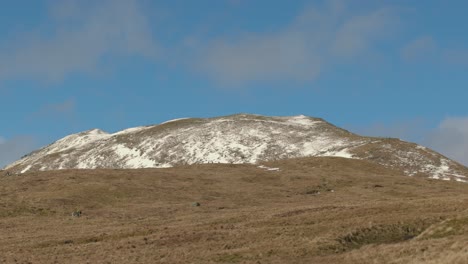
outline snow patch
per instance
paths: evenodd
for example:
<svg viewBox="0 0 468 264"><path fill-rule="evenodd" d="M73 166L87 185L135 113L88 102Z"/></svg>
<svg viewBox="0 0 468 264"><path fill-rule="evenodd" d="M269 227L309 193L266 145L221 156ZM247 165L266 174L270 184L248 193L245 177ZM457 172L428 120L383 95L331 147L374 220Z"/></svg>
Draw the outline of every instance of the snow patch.
<svg viewBox="0 0 468 264"><path fill-rule="evenodd" d="M257 167L268 171L280 171L280 168L275 168L269 167L262 165L261 165Z"/></svg>
<svg viewBox="0 0 468 264"><path fill-rule="evenodd" d="M446 160L442 159L440 161L440 166L436 166L431 164L427 164L425 167L425 168L428 172L432 174L431 178L438 179L444 178L445 175L450 172L450 169L448 165Z"/></svg>
<svg viewBox="0 0 468 264"><path fill-rule="evenodd" d="M145 126L141 126L139 127L129 128L112 134L112 136L124 134L136 133L137 132L148 129L148 128L152 128L151 127Z"/></svg>
<svg viewBox="0 0 468 264"><path fill-rule="evenodd" d="M316 124L321 123L321 121L315 121L310 119L310 118L303 115L298 115L300 116L295 116L288 119L287 122L288 123L296 125L309 126L313 126Z"/></svg>
<svg viewBox="0 0 468 264"><path fill-rule="evenodd" d="M160 125L169 123L178 121L187 119L191 119L189 118L176 118L178 119L174 119L170 120L160 123Z"/></svg>
<svg viewBox="0 0 468 264"><path fill-rule="evenodd" d="M335 157L349 158L350 159L354 158L352 154L348 152L349 151L345 148L338 151L328 151L320 155L320 156Z"/></svg>
<svg viewBox="0 0 468 264"><path fill-rule="evenodd" d="M121 161L124 162L127 168L147 168L156 167L156 162L146 157L144 157L144 155L141 150L137 149L129 148L121 144L118 144L113 148L114 152L118 155Z"/></svg>
<svg viewBox="0 0 468 264"><path fill-rule="evenodd" d="M434 179L451 180L453 180L461 182L466 182L465 178L467 176L455 173L454 173L450 167L450 161L446 159L442 158L441 160L440 158L440 165L438 166L432 164L428 164L423 167L423 172L427 173L431 175L430 177Z"/></svg>
<svg viewBox="0 0 468 264"><path fill-rule="evenodd" d="M96 129L91 130L71 135L59 140L53 144L45 148L48 154L55 153L67 150L73 148L80 148L89 144L96 141L106 139L112 136L102 130Z"/></svg>
<svg viewBox="0 0 468 264"><path fill-rule="evenodd" d="M22 174L26 172L31 169L32 165L28 165L27 167L23 169L20 173Z"/></svg>

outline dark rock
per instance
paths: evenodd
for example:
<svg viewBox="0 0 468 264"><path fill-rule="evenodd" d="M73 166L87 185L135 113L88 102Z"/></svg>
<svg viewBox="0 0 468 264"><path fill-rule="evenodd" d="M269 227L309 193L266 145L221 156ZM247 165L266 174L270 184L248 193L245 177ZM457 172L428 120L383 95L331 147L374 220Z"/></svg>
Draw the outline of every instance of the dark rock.
<svg viewBox="0 0 468 264"><path fill-rule="evenodd" d="M76 211L72 212L72 217L81 217L82 213L80 209L79 211Z"/></svg>

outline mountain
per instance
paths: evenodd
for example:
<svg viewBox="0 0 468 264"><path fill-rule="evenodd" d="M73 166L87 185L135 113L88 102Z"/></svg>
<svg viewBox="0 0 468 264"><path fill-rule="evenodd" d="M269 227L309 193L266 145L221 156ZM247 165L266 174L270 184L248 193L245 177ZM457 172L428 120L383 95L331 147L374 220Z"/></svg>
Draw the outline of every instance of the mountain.
<svg viewBox="0 0 468 264"><path fill-rule="evenodd" d="M423 176L438 179L468 182L468 168L429 149L419 145L391 138L363 137L337 127L322 119L304 116L280 117L273 117L245 114L238 114L229 116L210 118L187 118L168 121L161 124L131 128L111 134L95 129L67 136L43 148L26 155L21 159L7 166L5 170L16 173L24 173L30 171L38 171L64 169L129 168L160 168L191 164L212 163L255 163L292 158L316 156L320 157L329 156L367 160L401 172L409 176Z"/></svg>

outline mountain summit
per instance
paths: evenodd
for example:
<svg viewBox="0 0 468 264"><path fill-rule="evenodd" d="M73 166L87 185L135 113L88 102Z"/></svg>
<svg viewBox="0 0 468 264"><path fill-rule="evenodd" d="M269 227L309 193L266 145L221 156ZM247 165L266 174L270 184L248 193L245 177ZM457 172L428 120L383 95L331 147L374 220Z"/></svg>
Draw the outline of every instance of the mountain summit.
<svg viewBox="0 0 468 264"><path fill-rule="evenodd" d="M212 118L184 118L169 121L156 125L131 128L111 134L95 129L67 136L43 148L29 154L9 165L4 169L17 173L46 170L69 169L122 168L161 168L189 164L214 163L255 163L283 159L314 156L329 156L368 160L386 167L398 170L409 176L423 176L445 180L468 181L468 169L461 165L423 146L390 138L363 137L337 127L322 119L303 116L273 117L245 114L238 114L229 116Z"/></svg>

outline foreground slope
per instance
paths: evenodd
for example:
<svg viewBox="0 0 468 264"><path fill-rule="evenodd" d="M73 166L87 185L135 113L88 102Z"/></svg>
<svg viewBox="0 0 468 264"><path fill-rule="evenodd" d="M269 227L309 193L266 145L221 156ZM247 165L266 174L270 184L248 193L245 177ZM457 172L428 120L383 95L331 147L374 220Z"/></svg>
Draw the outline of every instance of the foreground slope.
<svg viewBox="0 0 468 264"><path fill-rule="evenodd" d="M397 170L391 170L368 161L329 157L293 159L257 165L228 165L212 164L163 169L111 170L69 170L25 173L20 175L0 176L0 263L232 263L421 263L454 264L468 263L468 185L454 182L404 176ZM71 211L82 210L82 217L71 217ZM197 201L201 206L192 206Z"/></svg>
<svg viewBox="0 0 468 264"><path fill-rule="evenodd" d="M425 147L395 139L362 137L337 127L321 119L303 116L283 117L271 117L255 115L240 114L224 117L201 119L196 118L175 120L151 126L132 128L111 134L96 129L68 136L52 144L30 154L10 165L5 169L18 173L30 171L66 169L123 168L145 168L168 167L187 164L222 163L254 163L291 158L314 156L334 156L368 160L394 169L398 169L411 176L419 175L448 180L467 181L468 172L467 168Z"/></svg>

